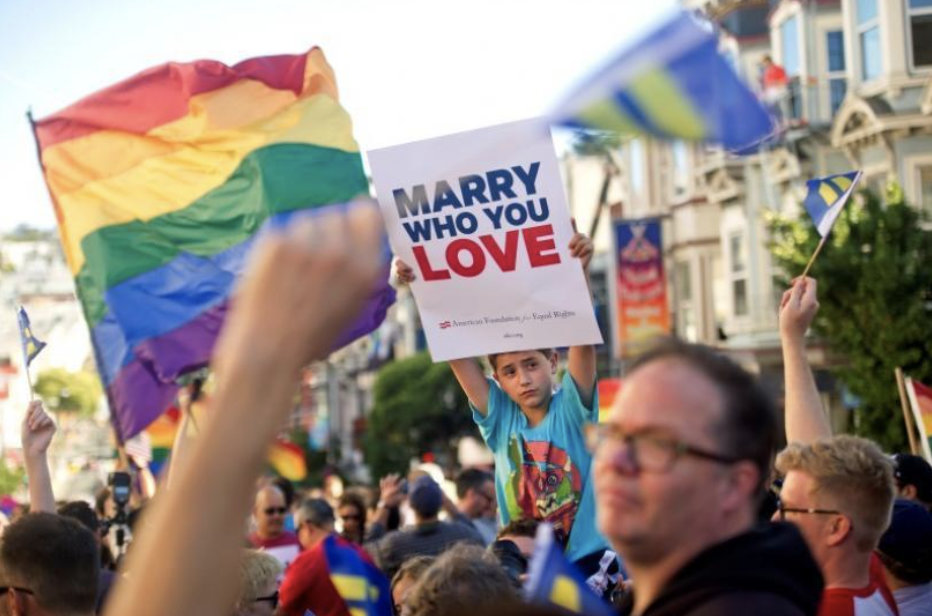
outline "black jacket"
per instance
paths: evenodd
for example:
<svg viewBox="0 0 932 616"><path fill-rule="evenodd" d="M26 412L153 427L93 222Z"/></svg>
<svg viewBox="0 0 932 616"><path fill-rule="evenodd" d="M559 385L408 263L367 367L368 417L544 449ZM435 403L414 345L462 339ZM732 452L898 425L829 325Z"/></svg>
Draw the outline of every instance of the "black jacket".
<svg viewBox="0 0 932 616"><path fill-rule="evenodd" d="M643 616L668 616L679 615L702 616L744 614L759 616L794 616L813 615L817 613L824 583L819 569L798 531L792 525L784 523L768 523L705 550L686 565L667 583L660 595L645 611ZM622 607L622 614L629 614L632 603L629 598Z"/></svg>

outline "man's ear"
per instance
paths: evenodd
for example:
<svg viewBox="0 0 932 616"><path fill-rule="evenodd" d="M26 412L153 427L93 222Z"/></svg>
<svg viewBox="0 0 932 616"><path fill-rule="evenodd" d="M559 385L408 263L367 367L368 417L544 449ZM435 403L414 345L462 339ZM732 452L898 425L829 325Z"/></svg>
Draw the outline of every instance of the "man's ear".
<svg viewBox="0 0 932 616"><path fill-rule="evenodd" d="M917 490L916 486L912 484L908 484L903 486L900 490L900 496L906 499L911 500L916 500Z"/></svg>
<svg viewBox="0 0 932 616"><path fill-rule="evenodd" d="M726 485L725 493L721 495L722 504L729 509L737 509L746 505L747 501L752 500L760 478L760 471L754 463L748 460L742 460L731 465L728 469L728 481Z"/></svg>
<svg viewBox="0 0 932 616"><path fill-rule="evenodd" d="M841 544L853 531L853 525L849 517L843 513L832 516L831 527L830 531L825 539L828 546L835 546Z"/></svg>

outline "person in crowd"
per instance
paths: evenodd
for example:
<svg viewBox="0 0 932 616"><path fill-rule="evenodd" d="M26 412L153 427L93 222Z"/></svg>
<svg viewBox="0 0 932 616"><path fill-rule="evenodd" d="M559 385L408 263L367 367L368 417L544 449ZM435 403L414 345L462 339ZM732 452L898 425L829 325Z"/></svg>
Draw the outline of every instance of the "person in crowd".
<svg viewBox="0 0 932 616"><path fill-rule="evenodd" d="M528 566L534 551L536 534L539 523L532 519L522 519L513 521L500 530L488 549L497 559L517 587L521 587L526 579Z"/></svg>
<svg viewBox="0 0 932 616"><path fill-rule="evenodd" d="M920 504L906 499L898 499L894 505L891 523L881 538L876 552L882 565L885 579L892 592L900 616L932 616L932 514Z"/></svg>
<svg viewBox="0 0 932 616"><path fill-rule="evenodd" d="M438 517L441 508L443 496L440 486L428 475L421 475L411 485L408 500L415 517L415 525L389 533L376 543L371 545L370 550L379 566L389 578L393 577L404 561L416 555L437 555L456 543L466 542L482 546L482 539L474 528L460 523L440 521Z"/></svg>
<svg viewBox="0 0 932 616"><path fill-rule="evenodd" d="M899 496L916 502L924 506L927 510L932 511L932 466L922 457L910 454L894 454L893 459L895 480Z"/></svg>
<svg viewBox="0 0 932 616"><path fill-rule="evenodd" d="M817 282L810 278L799 278L781 299L780 330L784 359L786 398L785 427L788 446L777 458L777 470L784 475L776 517L792 522L800 529L824 576L825 589L820 608L820 616L846 616L854 614L896 614L894 602L873 551L889 521L895 492L892 463L874 443L845 435L833 437L805 351L805 334L818 311Z"/></svg>
<svg viewBox="0 0 932 616"><path fill-rule="evenodd" d="M494 475L481 469L467 468L459 472L455 479L457 501L455 505L451 502L447 505L448 499L445 499L445 508L452 519L470 525L476 529L487 546L494 542L497 529L496 518L496 501Z"/></svg>
<svg viewBox="0 0 932 616"><path fill-rule="evenodd" d="M101 613L108 594L116 578L115 571L105 566L107 556L104 552L104 548L101 538L101 525L96 512L90 505L83 501L73 501L64 504L58 508L58 514L76 520L91 532L97 540L101 554L97 603L96 609L97 613Z"/></svg>
<svg viewBox="0 0 932 616"><path fill-rule="evenodd" d="M270 483L279 489L285 497L285 504L288 510L284 520L284 529L293 533L296 529L293 513L293 509L296 504L297 498L295 488L291 481L283 477L279 476L272 479Z"/></svg>
<svg viewBox="0 0 932 616"><path fill-rule="evenodd" d="M405 612L406 600L412 589L420 579L425 571L432 565L437 557L421 555L410 558L404 562L392 578L391 583L392 602L395 615L400 616Z"/></svg>
<svg viewBox="0 0 932 616"><path fill-rule="evenodd" d="M590 476L591 456L585 446L584 425L598 420L595 347L589 345L571 347L568 352L567 369L555 393L558 354L552 349L534 349L489 355L488 359L492 370L492 379L487 378L479 362L472 358L452 360L450 366L469 401L482 437L494 454L496 496L500 524L504 525L514 519L531 518L551 523L559 541L564 544L567 556L588 576L597 572L608 545L594 524L594 500ZM583 234L575 233L568 246L570 256L578 259L587 279L593 248L591 240ZM410 265L396 259L396 274L400 282L412 282L416 276Z"/></svg>
<svg viewBox="0 0 932 616"><path fill-rule="evenodd" d="M98 594L99 552L98 542L91 532L74 519L47 512L29 513L6 529L0 547L0 562L6 578L6 592L4 597L10 614L14 616L94 616Z"/></svg>
<svg viewBox="0 0 932 616"><path fill-rule="evenodd" d="M258 550L244 549L240 564L240 592L233 611L233 616L274 616L278 604L278 579L282 572L282 566L278 559L268 553Z"/></svg>
<svg viewBox="0 0 932 616"><path fill-rule="evenodd" d="M708 347L667 340L640 356L632 364L607 422L590 426L588 436L593 453L598 527L621 557L634 586L622 611L642 615L743 613L765 615L816 614L823 585L821 574L797 528L781 522L756 527L757 509L769 480L777 436L777 419L771 400L755 378L729 359Z"/></svg>
<svg viewBox="0 0 932 616"><path fill-rule="evenodd" d="M331 579L324 547L325 541L333 541L352 550L361 563L374 564L368 554L356 545L341 538L334 531L334 511L327 501L321 498L314 498L303 501L297 512L296 521L304 550L286 571L280 590L280 606L279 613L283 616L304 616L308 611L317 616L350 616L350 611Z"/></svg>
<svg viewBox="0 0 932 616"><path fill-rule="evenodd" d="M264 550L277 557L285 568L297 557L302 547L295 533L285 530L285 518L289 511L285 497L281 490L275 485L267 484L260 487L256 493L253 511L256 529L248 538L251 545L255 548Z"/></svg>
<svg viewBox="0 0 932 616"><path fill-rule="evenodd" d="M368 526L366 541L367 549L371 548L371 543L383 537L387 532L399 529L402 525L402 518L401 507L407 498L408 485L406 480L402 479L400 475L392 473L381 478L379 482L379 495L372 516L367 518L372 521Z"/></svg>
<svg viewBox="0 0 932 616"><path fill-rule="evenodd" d="M285 229L269 232L253 246L249 261L228 313L211 361L216 384L210 405L224 412L211 413L171 489L153 500L127 559L127 570L144 571L146 575L130 576L115 586L106 606L106 616L163 616L167 614L228 614L236 600L243 520L249 512L257 479L264 466L268 447L288 416L303 367L326 356L340 333L352 322L382 275L381 248L382 226L377 207L370 199L329 215L301 218ZM210 572L210 584L204 584L204 572Z"/></svg>
<svg viewBox="0 0 932 616"><path fill-rule="evenodd" d="M406 599L403 613L407 616L443 616L468 610L473 614L489 608L518 603L518 595L508 576L495 558L479 546L465 545L456 545L440 555L422 575Z"/></svg>
<svg viewBox="0 0 932 616"><path fill-rule="evenodd" d="M337 515L342 525L341 537L350 542L360 546L374 538L367 536L367 510L365 498L359 491L350 489L343 492L337 502Z"/></svg>

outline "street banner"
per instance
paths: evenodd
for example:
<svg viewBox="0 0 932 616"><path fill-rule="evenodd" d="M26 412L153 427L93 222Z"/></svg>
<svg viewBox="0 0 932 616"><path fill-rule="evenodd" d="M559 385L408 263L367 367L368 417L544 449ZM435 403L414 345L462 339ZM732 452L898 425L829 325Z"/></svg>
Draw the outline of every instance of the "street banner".
<svg viewBox="0 0 932 616"><path fill-rule="evenodd" d="M413 268L417 279L411 285L432 357L437 361L501 352L602 343L590 296L579 261L570 256L568 247L573 231L550 133L536 120L526 120L368 152L371 171L393 250L398 257Z"/></svg>
<svg viewBox="0 0 932 616"><path fill-rule="evenodd" d="M614 223L615 257L616 261L617 343L616 348L620 357L629 357L642 351L654 337L670 334L670 318L668 309L666 283L663 259L661 222L657 219L619 220Z"/></svg>
<svg viewBox="0 0 932 616"><path fill-rule="evenodd" d="M932 388L908 377L905 379L908 396L921 439L921 451L926 460L932 463Z"/></svg>
<svg viewBox="0 0 932 616"><path fill-rule="evenodd" d="M617 377L601 378L597 385L599 410L599 423L606 423L614 405L615 400L620 391L621 385L621 379Z"/></svg>

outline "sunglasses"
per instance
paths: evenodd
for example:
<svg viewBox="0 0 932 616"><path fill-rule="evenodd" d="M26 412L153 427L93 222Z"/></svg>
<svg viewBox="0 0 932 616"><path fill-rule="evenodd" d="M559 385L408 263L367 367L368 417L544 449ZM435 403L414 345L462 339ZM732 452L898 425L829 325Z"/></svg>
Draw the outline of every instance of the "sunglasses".
<svg viewBox="0 0 932 616"><path fill-rule="evenodd" d="M254 599L254 603L263 602L268 602L271 604L271 608L274 609L278 607L279 599L279 592L275 591L270 595Z"/></svg>
<svg viewBox="0 0 932 616"><path fill-rule="evenodd" d="M265 514L269 516L274 515L284 515L287 511L287 507L270 507L263 510Z"/></svg>

